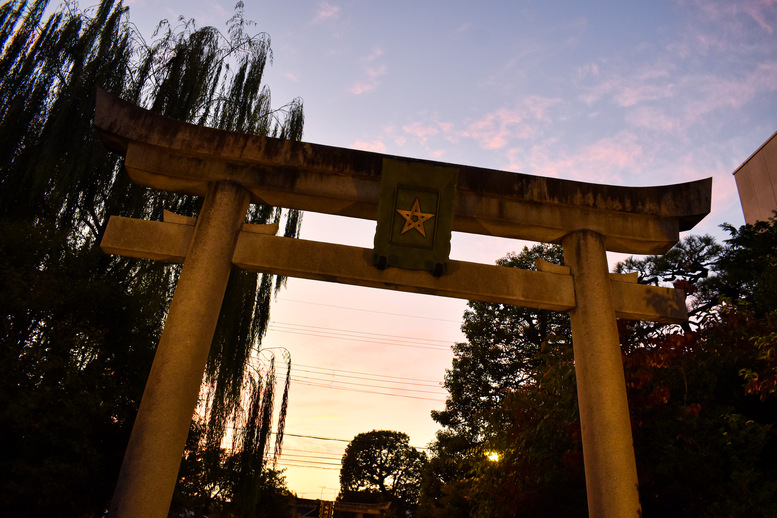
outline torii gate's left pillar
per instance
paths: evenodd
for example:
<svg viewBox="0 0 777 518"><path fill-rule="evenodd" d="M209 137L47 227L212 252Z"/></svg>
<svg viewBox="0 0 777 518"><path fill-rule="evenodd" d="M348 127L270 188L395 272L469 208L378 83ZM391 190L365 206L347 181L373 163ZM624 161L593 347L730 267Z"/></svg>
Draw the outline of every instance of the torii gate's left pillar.
<svg viewBox="0 0 777 518"><path fill-rule="evenodd" d="M210 184L194 232L163 330L130 439L111 505L110 516L114 518L166 518L176 482L188 430L197 401L201 382L231 268L235 244L249 205L249 192L239 185L222 181Z"/></svg>

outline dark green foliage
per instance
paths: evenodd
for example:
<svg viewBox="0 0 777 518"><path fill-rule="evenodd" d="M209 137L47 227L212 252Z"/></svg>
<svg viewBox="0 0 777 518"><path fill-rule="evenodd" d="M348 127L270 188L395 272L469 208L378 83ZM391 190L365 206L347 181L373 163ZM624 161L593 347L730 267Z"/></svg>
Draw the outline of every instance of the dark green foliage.
<svg viewBox="0 0 777 518"><path fill-rule="evenodd" d="M12 455L5 457L0 482L0 501L6 513L16 512L9 502L36 501L20 515L98 515L109 498L179 268L148 261L107 257L97 246L110 214L160 220L163 209L196 216L201 200L152 190L132 184L122 168L120 158L106 150L91 128L97 87L180 120L243 132L300 139L304 120L300 99L272 111L269 91L261 79L271 52L267 34L248 35L240 1L224 35L212 27L197 29L192 21L179 20L178 27L162 22L157 37L148 45L126 22L122 3L106 0L82 12L74 5L63 5L44 21L46 1L12 1L0 6L0 211L4 267L2 345L3 370L0 415ZM242 417L242 398L266 400L275 394L263 378L274 375L273 368L255 374L249 367L267 327L271 296L284 279L236 271L229 284L205 379L208 392L195 444L203 458L222 460L221 442L230 421ZM252 206L247 220L253 223L286 222L284 236L297 236L301 214L265 206ZM266 401L246 431L259 427L259 465L265 453L271 421ZM218 472L218 461L203 465Z"/></svg>
<svg viewBox="0 0 777 518"><path fill-rule="evenodd" d="M285 480L280 471L261 465L261 459L256 459L251 465L261 468L245 477L246 468L244 460L245 450L234 453L201 448L201 443L204 439L204 429L199 423L193 422L180 471L180 477L170 514L172 516L208 516L212 517L261 516L284 518L294 516L294 497L285 486ZM208 458L215 455L216 460Z"/></svg>
<svg viewBox="0 0 777 518"><path fill-rule="evenodd" d="M561 313L534 310L515 306L470 301L461 326L468 342L455 344L452 368L447 371L444 385L449 393L445 410L431 414L436 421L473 445L481 442L490 411L499 405L506 394L525 384L536 382L548 357L558 354L572 346L568 315ZM537 245L525 249L519 254L511 254L496 263L503 266L535 270L535 260L542 259L558 264L564 263L560 245Z"/></svg>
<svg viewBox="0 0 777 518"><path fill-rule="evenodd" d="M711 284L711 277L717 270L717 266L723 247L710 236L695 236L691 235L679 242L664 255L637 258L631 257L616 265L616 273L638 272L639 283L656 286L667 286L684 290L689 313L689 321L682 326L687 332L699 325L699 319L718 303L717 297L718 292ZM621 327L627 325L630 329L628 333L622 333L622 338L628 338L629 342L621 344L628 348L632 342L638 345L658 333L664 333L669 327L651 322L620 322Z"/></svg>
<svg viewBox="0 0 777 518"><path fill-rule="evenodd" d="M444 430L438 433L431 458L424 473L419 516L511 517L516 516L545 517L587 517L580 427L577 412L574 372L570 348L564 348L539 369L542 373L537 384L531 383L506 394L499 405L489 412L483 433L485 438L482 444L473 446L450 431Z"/></svg>
<svg viewBox="0 0 777 518"><path fill-rule="evenodd" d="M629 354L625 361L642 503L645 514L667 516L776 516L777 490L777 438L774 427L777 414L777 401L773 396L761 400L749 390L747 380L741 376L741 369L763 370L768 364L758 356L751 337L767 330L775 331L776 321L759 321L746 309L730 307L709 319L698 332L669 335Z"/></svg>
<svg viewBox="0 0 777 518"><path fill-rule="evenodd" d="M30 221L43 219L57 223L58 228L71 229L85 225L94 232L99 226L97 219L111 193L117 170L117 158L110 155L93 136L91 118L97 85L116 90L125 81L129 54L126 32L121 29L122 8L113 9L113 2L104 2L93 19L56 12L38 34L40 18L47 2L36 2L32 7L23 1L19 8L29 10L8 42L0 62L0 70L8 70L7 75L0 75L0 136L4 144L0 156L0 215Z"/></svg>
<svg viewBox="0 0 777 518"><path fill-rule="evenodd" d="M772 220L738 228L724 225L730 236L725 247L718 247L710 267L711 277L688 280L689 292L693 294L692 307L707 307L706 311L698 313L698 327L691 331L667 333L632 350L624 357L644 512L663 516L777 516L777 365L774 353L777 333L777 301L770 291L777 273L777 233Z"/></svg>
<svg viewBox="0 0 777 518"><path fill-rule="evenodd" d="M575 516L564 511L568 507L574 510L580 501L566 486L554 492L547 482L557 476L579 480L582 474L574 377L569 319L567 314L496 304L470 302L461 327L469 341L455 345L452 367L446 374L445 386L449 392L445 410L431 414L444 428L437 435L432 457L424 474L420 516ZM559 245L536 245L497 261L499 265L533 270L538 259L563 265L563 252ZM497 463L486 457L489 452L499 452L500 459ZM570 436L576 437L576 442L569 444Z"/></svg>
<svg viewBox="0 0 777 518"><path fill-rule="evenodd" d="M417 505L421 479L421 473L426 459L425 455L409 445L409 437L401 432L381 430L374 431L358 434L348 445L343 456L340 474L340 492L338 499L349 502L370 503L392 502L391 510L398 516L405 516L405 512L413 512Z"/></svg>
<svg viewBox="0 0 777 518"><path fill-rule="evenodd" d="M153 349L145 345L157 341L160 332L159 309L165 304L157 290L146 290L143 298L125 293L119 277L104 268L106 261L96 249L71 250L63 246L64 238L48 226L31 227L22 223L0 220L0 284L2 315L0 326L0 419L3 427L0 462L0 502L5 516L99 515L111 494L124 449L153 356Z"/></svg>
<svg viewBox="0 0 777 518"><path fill-rule="evenodd" d="M632 258L618 266L618 272L639 271L641 282L684 288L693 320L689 326L664 326L619 322L644 516L771 517L777 516L777 300L773 295L777 270L777 233L774 220L736 229L725 225L732 237L722 247L709 237L688 237L663 257ZM473 408L482 409L474 431L450 426L439 432L423 481L421 516L587 516L584 477L572 358L568 347L558 349L558 354L548 355L536 344L527 348L536 366L532 376L525 377L525 363L520 363L514 375L523 381L496 396L487 390L469 389L472 396L484 395ZM481 383L481 369L451 371L452 384ZM485 317L480 340L503 336L506 328L498 318L490 329ZM487 365L488 349L476 350L482 361L458 365ZM501 458L496 462L486 459L489 451L498 451ZM479 308L487 316L496 308ZM499 387L495 377L488 384Z"/></svg>
<svg viewBox="0 0 777 518"><path fill-rule="evenodd" d="M745 225L738 229L730 225L722 226L732 235L727 241L727 246L718 263L721 274L716 279L715 286L722 296L746 305L758 317L764 317L777 307L775 300L777 291L777 227L774 217L768 221L759 221L752 225Z"/></svg>

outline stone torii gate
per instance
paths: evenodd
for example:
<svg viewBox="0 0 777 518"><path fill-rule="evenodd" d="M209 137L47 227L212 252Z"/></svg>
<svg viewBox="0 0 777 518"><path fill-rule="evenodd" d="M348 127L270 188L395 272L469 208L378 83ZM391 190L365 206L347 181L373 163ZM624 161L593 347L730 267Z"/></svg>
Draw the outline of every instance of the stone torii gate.
<svg viewBox="0 0 777 518"><path fill-rule="evenodd" d="M636 284L636 275L610 275L605 251L639 254L662 254L679 240L679 231L689 230L710 211L711 179L659 187L617 187L525 175L233 133L191 125L160 116L99 91L94 123L107 147L125 156L125 167L133 181L157 189L204 196L203 206L197 219L171 216L160 222L111 217L101 245L107 253L184 263L125 455L110 511L112 517L166 517L208 353L231 267L266 273L570 312L571 319L589 512L591 517L640 517L637 477L616 318L682 323L687 317L682 291ZM540 262L534 271L456 261L437 263L427 271L392 267L391 261L376 261L374 250L274 236L274 227L243 224L249 202L375 220L382 225L381 188L390 169L409 168L417 176L435 176L437 168L454 172L457 186L443 189L449 209L427 206L424 187L410 186L413 206L388 208L406 220L398 234L439 236L454 231L563 244L566 267ZM448 226L439 232L430 230L435 218Z"/></svg>

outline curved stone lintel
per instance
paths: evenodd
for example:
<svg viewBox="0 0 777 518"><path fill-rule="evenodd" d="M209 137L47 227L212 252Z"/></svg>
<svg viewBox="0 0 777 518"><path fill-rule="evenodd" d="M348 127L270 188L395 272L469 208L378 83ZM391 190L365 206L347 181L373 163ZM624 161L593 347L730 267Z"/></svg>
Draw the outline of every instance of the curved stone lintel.
<svg viewBox="0 0 777 518"><path fill-rule="evenodd" d="M650 187L626 187L596 184L391 156L377 153L248 135L202 127L177 121L140 108L100 90L94 123L107 147L126 156L126 167L134 181L158 189L202 195L211 181L227 180L239 183L251 192L253 202L310 211L369 219L376 218L384 158L434 166L457 167L459 171L453 230L465 232L536 241L559 242L566 234L583 228L603 234L607 250L629 253L663 253L679 239L679 231L689 230L710 212L711 178L680 184Z"/></svg>

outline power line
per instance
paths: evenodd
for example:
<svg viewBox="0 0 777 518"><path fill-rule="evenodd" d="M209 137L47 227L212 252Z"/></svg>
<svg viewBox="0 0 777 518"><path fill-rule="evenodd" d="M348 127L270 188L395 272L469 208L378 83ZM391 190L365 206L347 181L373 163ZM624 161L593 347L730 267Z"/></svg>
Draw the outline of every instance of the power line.
<svg viewBox="0 0 777 518"><path fill-rule="evenodd" d="M383 392L372 391L333 386L325 384L306 382L298 379L292 378L292 381L300 385L311 386L321 388L326 388L345 391L355 392L365 394L372 394L413 399L431 401L439 403L445 402L444 400L439 398L430 398L401 394L395 394Z"/></svg>
<svg viewBox="0 0 777 518"><path fill-rule="evenodd" d="M296 459L322 459L327 461L331 461L340 460L340 457L335 458L331 457L311 455L297 454L288 454L284 450L281 455L281 458L287 458L292 457ZM312 462L317 462L315 461L309 461Z"/></svg>
<svg viewBox="0 0 777 518"><path fill-rule="evenodd" d="M441 403L447 395L446 391L440 387L438 382L432 385L407 381L411 378L361 373L369 377L353 376L346 374L336 374L335 371L342 372L356 372L333 369L324 370L318 367L306 366L307 368L296 369L292 368L291 380L297 385L302 385L361 393L430 401ZM369 384L334 379L340 377L383 383L379 384L373 383ZM412 394L430 394L440 396L436 398L425 397ZM438 390L424 390L420 388L408 388L413 385L425 388L438 388ZM301 372L320 376L309 376L297 374L298 369ZM355 387L365 387L379 390L366 390ZM401 384L404 386L392 386L391 384Z"/></svg>
<svg viewBox="0 0 777 518"><path fill-rule="evenodd" d="M379 374L348 370L330 368L301 364L294 364L295 366L313 369L318 369L324 371L342 372L352 374L357 374L376 377L387 378L391 378L403 381L407 380L434 383L439 383L439 381L435 380L414 378L395 376Z"/></svg>
<svg viewBox="0 0 777 518"><path fill-rule="evenodd" d="M400 390L406 392L420 392L426 394L438 394L445 395L446 391L439 385L425 385L421 383L410 383L406 381L396 380L386 380L380 379L349 376L344 376L337 374L328 375L326 372L319 372L302 369L297 369L292 371L291 376L300 379L304 379L310 381L319 381L323 383L338 383L342 385L351 385L359 387L363 387L380 388L394 390ZM358 381L344 381L340 378L352 379L373 382L371 383L361 383ZM388 385L378 385L378 383L385 383ZM437 389L435 390L423 390L425 389ZM420 388L410 388L412 387L422 387Z"/></svg>
<svg viewBox="0 0 777 518"><path fill-rule="evenodd" d="M335 383L386 389L445 395L445 391L440 381L425 379L386 375L321 367L299 364L294 364L293 370L294 378L311 381L316 381L328 384ZM391 384L401 384L401 387L370 384L358 383L347 381L342 381L336 378L345 378ZM413 386L427 388L440 389L437 391L429 391L406 387ZM300 372L319 376L311 376L299 375ZM285 372L281 372L279 380L285 378ZM362 374L357 376L351 374Z"/></svg>
<svg viewBox="0 0 777 518"><path fill-rule="evenodd" d="M304 380L310 382L333 383L344 385L375 388L409 392L415 392L419 393L440 395L444 396L447 395L444 391L433 391L416 389L381 385L343 381L338 381L331 379L293 374L292 380ZM396 384L401 382L392 382Z"/></svg>
<svg viewBox="0 0 777 518"><path fill-rule="evenodd" d="M293 380L304 381L309 383L318 382L328 386L335 384L356 386L407 392L413 392L443 396L447 395L446 391L442 388L440 383L430 384L420 383L409 381L412 378L402 378L394 377L398 380L376 378L359 376L352 376L340 374L326 370L315 370L300 368L292 369ZM373 383L361 383L350 381L343 381L336 378L345 378L391 384L389 385L380 385ZM285 372L278 378L285 379ZM425 388L438 389L436 390L425 390L421 388ZM304 374L311 374L319 376L307 376ZM408 388L413 386L422 387L420 388Z"/></svg>
<svg viewBox="0 0 777 518"><path fill-rule="evenodd" d="M293 327L279 327L277 323L269 326L270 329L278 332L323 338L334 338L340 340L372 343L382 345L390 345L439 351L442 352L450 352L451 345L442 346L426 345L419 343L401 343L396 341L384 340L380 340L366 336L362 336L350 335L334 331L330 332L307 329L297 329ZM383 335L390 339L392 335ZM442 344L447 342L439 341Z"/></svg>
<svg viewBox="0 0 777 518"><path fill-rule="evenodd" d="M291 381L296 385L300 385L346 391L354 392L364 394L370 394L421 400L430 401L438 403L443 403L447 395L444 391L437 392L415 389L349 382L345 381L341 381L325 378L319 378L292 374ZM371 390L367 390L342 386L340 385L350 385L395 391L412 392L424 394L432 394L437 395L440 397L434 398L391 392L386 392Z"/></svg>
<svg viewBox="0 0 777 518"><path fill-rule="evenodd" d="M282 464L287 467L290 468L294 468L317 469L322 469L335 470L339 471L341 469L339 468L328 468L321 466L312 466L303 464L299 464L281 463L279 460L278 464Z"/></svg>
<svg viewBox="0 0 777 518"><path fill-rule="evenodd" d="M444 319L440 318L416 315L389 312L344 306L330 304L320 303L284 298L283 301L314 305L333 308L342 309L380 314L427 320L432 320L445 322L460 323L460 320Z"/></svg>
<svg viewBox="0 0 777 518"><path fill-rule="evenodd" d="M342 453L334 453L325 451L311 450L306 449L290 448L284 447L282 451L283 456L287 456L287 452L299 452L299 454L313 454L320 455L320 458L325 458L328 460L340 460L342 457ZM292 455L297 455L297 453L293 453Z"/></svg>
<svg viewBox="0 0 777 518"><path fill-rule="evenodd" d="M350 443L352 439L344 439L325 437L305 435L296 434L287 432L284 432L284 437L289 436L293 437L320 440L334 441L341 442ZM276 432L272 432L272 434L276 434Z"/></svg>
<svg viewBox="0 0 777 518"><path fill-rule="evenodd" d="M392 377L396 379L384 379L389 377L378 377L378 375L371 375L364 372L365 376L359 376L344 374L339 374L331 370L321 368L317 369L314 368L310 369L302 368L299 366L293 371L320 375L344 378L370 381L390 383L416 386L430 388L441 388L441 383L438 381L426 380L414 382L412 378Z"/></svg>
<svg viewBox="0 0 777 518"><path fill-rule="evenodd" d="M353 439L346 439L326 437L306 435L284 432L284 437L288 436L300 438L304 438L317 440L321 440L341 442L350 443ZM430 448L422 447L414 447L415 449L422 450L427 450ZM271 434L276 435L278 432L271 432Z"/></svg>
<svg viewBox="0 0 777 518"><path fill-rule="evenodd" d="M397 335L364 331L334 328L323 326L317 326L295 323L272 321L271 324L295 328L295 327L306 328L313 330L331 333L341 333L348 336L357 336L355 337L367 336L382 337L397 340L432 344L436 343L442 346L449 347L451 342L447 340L432 339L430 338L420 338L403 335Z"/></svg>
<svg viewBox="0 0 777 518"><path fill-rule="evenodd" d="M390 345L422 349L433 350L444 352L450 352L450 347L430 346L416 345L376 340L374 339L350 337L342 335L331 334L301 330L279 328L275 326L271 325L270 330L283 333L300 335L305 336L310 336L320 338L333 338L346 341L353 341L363 343L371 343L381 345Z"/></svg>

